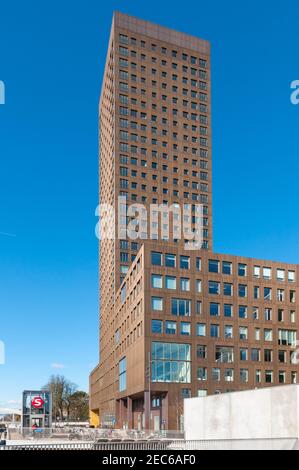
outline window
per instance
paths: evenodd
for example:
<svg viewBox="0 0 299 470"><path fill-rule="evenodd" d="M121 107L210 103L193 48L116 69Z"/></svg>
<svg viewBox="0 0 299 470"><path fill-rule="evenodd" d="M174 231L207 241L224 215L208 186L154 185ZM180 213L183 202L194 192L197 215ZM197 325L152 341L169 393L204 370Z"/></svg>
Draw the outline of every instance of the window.
<svg viewBox="0 0 299 470"><path fill-rule="evenodd" d="M129 261L129 257L128 253L122 252L120 254L120 261L125 263Z"/></svg>
<svg viewBox="0 0 299 470"><path fill-rule="evenodd" d="M159 408L161 405L161 401L160 397L156 397L152 398L152 407L155 408Z"/></svg>
<svg viewBox="0 0 299 470"><path fill-rule="evenodd" d="M238 275L242 277L247 276L247 265L245 264L239 263L238 266Z"/></svg>
<svg viewBox="0 0 299 470"><path fill-rule="evenodd" d="M253 274L255 278L260 278L260 267L258 266L254 266L253 270Z"/></svg>
<svg viewBox="0 0 299 470"><path fill-rule="evenodd" d="M248 370L246 369L240 369L240 381L243 383L247 383L248 381Z"/></svg>
<svg viewBox="0 0 299 470"><path fill-rule="evenodd" d="M207 357L207 346L203 345L197 345L197 358L200 359L206 359Z"/></svg>
<svg viewBox="0 0 299 470"><path fill-rule="evenodd" d="M277 280L280 281L284 281L285 279L285 270L281 269L277 269Z"/></svg>
<svg viewBox="0 0 299 470"><path fill-rule="evenodd" d="M190 366L191 352L191 348L189 344L184 344L153 342L152 345L152 381L155 382L190 383L191 379L191 370Z"/></svg>
<svg viewBox="0 0 299 470"><path fill-rule="evenodd" d="M171 311L172 315L181 316L190 316L191 314L191 301L189 300L172 298L171 301L172 309Z"/></svg>
<svg viewBox="0 0 299 470"><path fill-rule="evenodd" d="M162 253L154 252L152 252L151 255L151 259L152 265L158 266L162 266Z"/></svg>
<svg viewBox="0 0 299 470"><path fill-rule="evenodd" d="M291 282L295 282L295 271L288 271L288 281Z"/></svg>
<svg viewBox="0 0 299 470"><path fill-rule="evenodd" d="M265 382L268 383L273 383L273 371L266 370L265 373Z"/></svg>
<svg viewBox="0 0 299 470"><path fill-rule="evenodd" d="M177 325L176 322L170 321L165 321L165 334L176 334L177 329Z"/></svg>
<svg viewBox="0 0 299 470"><path fill-rule="evenodd" d="M277 289L277 301L282 302L284 302L285 298L285 293L284 289Z"/></svg>
<svg viewBox="0 0 299 470"><path fill-rule="evenodd" d="M238 293L239 297L247 297L247 286L245 285L239 284L238 287Z"/></svg>
<svg viewBox="0 0 299 470"><path fill-rule="evenodd" d="M239 336L240 340L247 340L248 338L248 328L246 327L239 327Z"/></svg>
<svg viewBox="0 0 299 470"><path fill-rule="evenodd" d="M119 37L120 43L125 44L129 44L129 40L128 36L121 34L119 34Z"/></svg>
<svg viewBox="0 0 299 470"><path fill-rule="evenodd" d="M176 266L176 256L173 254L165 254L165 266L167 267L171 267L175 268Z"/></svg>
<svg viewBox="0 0 299 470"><path fill-rule="evenodd" d="M264 352L264 361L267 362L272 362L273 358L273 351L268 349L265 349Z"/></svg>
<svg viewBox="0 0 299 470"><path fill-rule="evenodd" d="M211 324L210 327L210 336L216 338L220 337L219 336L219 329L220 329L219 325L213 324Z"/></svg>
<svg viewBox="0 0 299 470"><path fill-rule="evenodd" d="M218 368L212 368L212 380L215 381L220 381L220 369Z"/></svg>
<svg viewBox="0 0 299 470"><path fill-rule="evenodd" d="M231 317L233 316L233 306L229 304L224 304L224 317L232 318Z"/></svg>
<svg viewBox="0 0 299 470"><path fill-rule="evenodd" d="M126 284L124 284L121 289L121 303L124 303L126 299Z"/></svg>
<svg viewBox="0 0 299 470"><path fill-rule="evenodd" d="M207 368L203 367L198 367L197 372L197 379L200 381L206 381L207 379Z"/></svg>
<svg viewBox="0 0 299 470"><path fill-rule="evenodd" d="M163 286L163 279L162 275L154 274L153 273L151 277L152 279L152 287L155 288L162 288Z"/></svg>
<svg viewBox="0 0 299 470"><path fill-rule="evenodd" d="M183 269L189 269L190 267L190 258L187 256L180 256L180 268Z"/></svg>
<svg viewBox="0 0 299 470"><path fill-rule="evenodd" d="M233 363L234 361L234 351L232 347L216 346L215 355L215 360L216 362L225 363Z"/></svg>
<svg viewBox="0 0 299 470"><path fill-rule="evenodd" d="M202 289L202 284L201 280L196 280L196 291L197 293L201 293Z"/></svg>
<svg viewBox="0 0 299 470"><path fill-rule="evenodd" d="M222 273L227 275L231 275L232 273L232 263L227 261L223 261L222 264Z"/></svg>
<svg viewBox="0 0 299 470"><path fill-rule="evenodd" d="M270 329L264 329L264 340L268 342L271 341L273 341L273 331Z"/></svg>
<svg viewBox="0 0 299 470"><path fill-rule="evenodd" d="M290 330L285 330L279 329L278 332L278 344L281 345L287 346L291 346L295 347L296 345L296 331Z"/></svg>
<svg viewBox="0 0 299 470"><path fill-rule="evenodd" d="M272 321L272 309L270 308L265 308L264 313L265 322L266 321Z"/></svg>
<svg viewBox="0 0 299 470"><path fill-rule="evenodd" d="M293 371L291 373L291 382L292 384L296 384L297 382L297 372Z"/></svg>
<svg viewBox="0 0 299 470"><path fill-rule="evenodd" d="M151 301L152 309L152 310L161 311L163 310L163 298L159 297L152 297Z"/></svg>
<svg viewBox="0 0 299 470"><path fill-rule="evenodd" d="M124 240L120 240L120 248L124 250L128 249L129 248L129 244L128 241Z"/></svg>
<svg viewBox="0 0 299 470"><path fill-rule="evenodd" d="M181 390L182 396L183 399L187 398L191 398L191 389L188 388L184 388Z"/></svg>
<svg viewBox="0 0 299 470"><path fill-rule="evenodd" d="M190 279L188 278L181 278L180 281L180 289L183 291L189 291L190 289Z"/></svg>
<svg viewBox="0 0 299 470"><path fill-rule="evenodd" d="M286 351L280 350L278 352L278 359L280 363L286 363Z"/></svg>
<svg viewBox="0 0 299 470"><path fill-rule="evenodd" d="M188 322L181 322L180 326L181 328L181 335L191 335L191 324Z"/></svg>
<svg viewBox="0 0 299 470"><path fill-rule="evenodd" d="M199 59L199 67L202 68L206 68L207 66L207 60L203 59Z"/></svg>
<svg viewBox="0 0 299 470"><path fill-rule="evenodd" d="M234 370L232 369L225 369L224 374L224 380L227 382L233 382L234 380Z"/></svg>
<svg viewBox="0 0 299 470"><path fill-rule="evenodd" d="M286 372L284 371L279 371L279 383L285 383L286 381Z"/></svg>
<svg viewBox="0 0 299 470"><path fill-rule="evenodd" d="M233 285L230 283L228 283L224 282L223 285L223 295L228 296L232 296L233 294Z"/></svg>
<svg viewBox="0 0 299 470"><path fill-rule="evenodd" d="M255 373L255 382L257 383L261 383L261 370L256 370Z"/></svg>
<svg viewBox="0 0 299 470"><path fill-rule="evenodd" d="M213 316L217 316L217 318L220 314L220 305L217 303L210 303L210 315Z"/></svg>
<svg viewBox="0 0 299 470"><path fill-rule="evenodd" d="M263 278L266 279L271 279L271 275L272 271L271 268L265 267L263 267Z"/></svg>
<svg viewBox="0 0 299 470"><path fill-rule="evenodd" d="M202 302L198 300L196 300L196 314L199 314L199 316L202 312Z"/></svg>
<svg viewBox="0 0 299 470"><path fill-rule="evenodd" d="M260 341L260 328L255 328L255 339L256 341Z"/></svg>
<svg viewBox="0 0 299 470"><path fill-rule="evenodd" d="M119 344L121 333L120 329L117 329L115 333L115 344Z"/></svg>
<svg viewBox="0 0 299 470"><path fill-rule="evenodd" d="M239 318L244 319L248 318L247 317L247 306L239 306Z"/></svg>
<svg viewBox="0 0 299 470"><path fill-rule="evenodd" d="M119 391L121 392L125 390L126 390L126 357L125 357L119 361Z"/></svg>
<svg viewBox="0 0 299 470"><path fill-rule="evenodd" d="M166 276L165 279L165 288L168 289L175 290L176 288L176 277L172 276Z"/></svg>
<svg viewBox="0 0 299 470"><path fill-rule="evenodd" d="M196 257L196 270L199 271L201 270L201 259L200 257Z"/></svg>
<svg viewBox="0 0 299 470"><path fill-rule="evenodd" d="M209 272L212 273L219 273L219 261L217 260L209 260L208 262Z"/></svg>
<svg viewBox="0 0 299 470"><path fill-rule="evenodd" d="M241 348L240 351L240 361L247 361L248 359L248 350L244 348Z"/></svg>
<svg viewBox="0 0 299 470"><path fill-rule="evenodd" d="M270 301L272 297L272 289L268 287L264 287L264 300Z"/></svg>
<svg viewBox="0 0 299 470"><path fill-rule="evenodd" d="M199 389L201 390L198 390L197 396L200 397L206 397L207 395L207 390Z"/></svg>
<svg viewBox="0 0 299 470"><path fill-rule="evenodd" d="M209 281L208 284L209 290L209 294L219 295L220 293L220 283L216 281Z"/></svg>
<svg viewBox="0 0 299 470"><path fill-rule="evenodd" d="M152 332L153 334L157 333L158 334L162 334L163 330L163 322L160 320L152 320L151 324L152 328Z"/></svg>
<svg viewBox="0 0 299 470"><path fill-rule="evenodd" d="M225 339L232 339L233 337L233 326L229 325L225 325L224 328L224 335Z"/></svg>
<svg viewBox="0 0 299 470"><path fill-rule="evenodd" d="M259 318L259 308L254 306L253 308L252 306L252 316L253 320L258 320Z"/></svg>
<svg viewBox="0 0 299 470"><path fill-rule="evenodd" d="M196 328L196 332L197 336L204 337L206 336L206 325L201 323L197 323Z"/></svg>
<svg viewBox="0 0 299 470"><path fill-rule="evenodd" d="M260 361L260 349L254 348L252 349L251 350L251 361L255 361L256 362Z"/></svg>

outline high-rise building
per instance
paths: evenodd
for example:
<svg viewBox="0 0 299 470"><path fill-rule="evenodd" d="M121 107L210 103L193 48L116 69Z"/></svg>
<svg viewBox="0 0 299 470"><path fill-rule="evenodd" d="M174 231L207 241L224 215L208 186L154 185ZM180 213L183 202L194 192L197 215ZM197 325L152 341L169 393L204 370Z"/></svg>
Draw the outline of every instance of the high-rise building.
<svg viewBox="0 0 299 470"><path fill-rule="evenodd" d="M181 429L183 421L183 398L288 383L296 383L298 368L296 357L296 338L298 323L298 266L294 265L219 254L212 252L211 124L210 91L210 44L206 41L119 13L114 13L100 100L100 204L115 208L115 236L100 240L100 325L99 364L90 375L90 397L91 420L93 424L143 429ZM136 219L138 213L138 237L119 235L122 229ZM185 249L188 238L200 231L202 237L201 248L196 250ZM175 225L175 220L186 226L182 236ZM169 219L166 209L169 205L173 210ZM181 208L181 217L174 211ZM201 208L200 217L197 211L198 204ZM190 212L183 212L188 205Z"/></svg>

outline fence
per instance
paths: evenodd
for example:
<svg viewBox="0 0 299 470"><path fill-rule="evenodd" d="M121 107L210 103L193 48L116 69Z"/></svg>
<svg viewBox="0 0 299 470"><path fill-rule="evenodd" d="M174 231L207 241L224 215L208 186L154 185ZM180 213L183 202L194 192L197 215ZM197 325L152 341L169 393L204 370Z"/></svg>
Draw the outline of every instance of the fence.
<svg viewBox="0 0 299 470"><path fill-rule="evenodd" d="M193 451L216 450L299 450L298 439L293 439L259 439L227 440L215 440L193 441L178 440L142 441L141 440L131 441L126 440L117 442L110 440L104 442L100 442L60 443L43 443L39 444L35 443L29 444L12 445L0 446L0 450L84 450L107 451L126 451L145 450Z"/></svg>

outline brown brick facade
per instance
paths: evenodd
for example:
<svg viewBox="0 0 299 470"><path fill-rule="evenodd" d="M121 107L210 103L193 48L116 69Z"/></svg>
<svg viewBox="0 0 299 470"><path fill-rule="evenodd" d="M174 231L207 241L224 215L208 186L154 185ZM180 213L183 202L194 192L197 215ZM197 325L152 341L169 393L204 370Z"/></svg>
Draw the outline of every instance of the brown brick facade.
<svg viewBox="0 0 299 470"><path fill-rule="evenodd" d="M150 429L181 429L183 420L183 397L217 393L295 382L298 368L294 359L298 305L298 266L212 253L211 125L210 90L210 48L208 42L124 15L116 13L113 21L100 102L100 202L112 204L117 208L118 195L125 196L128 204L142 204L148 212L150 204L203 204L203 250L184 250L184 240L176 240L170 224L170 240L101 240L100 248L100 363L90 375L91 410L99 416L100 424Z"/></svg>

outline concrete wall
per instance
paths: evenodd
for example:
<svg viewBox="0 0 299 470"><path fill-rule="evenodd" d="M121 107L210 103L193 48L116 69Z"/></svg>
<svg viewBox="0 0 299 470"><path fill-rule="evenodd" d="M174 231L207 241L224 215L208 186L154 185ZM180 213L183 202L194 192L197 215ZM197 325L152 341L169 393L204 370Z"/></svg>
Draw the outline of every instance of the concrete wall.
<svg viewBox="0 0 299 470"><path fill-rule="evenodd" d="M255 390L245 391L197 398L185 399L184 404L184 417L186 440L219 439L298 438L299 436L299 385L286 385Z"/></svg>

